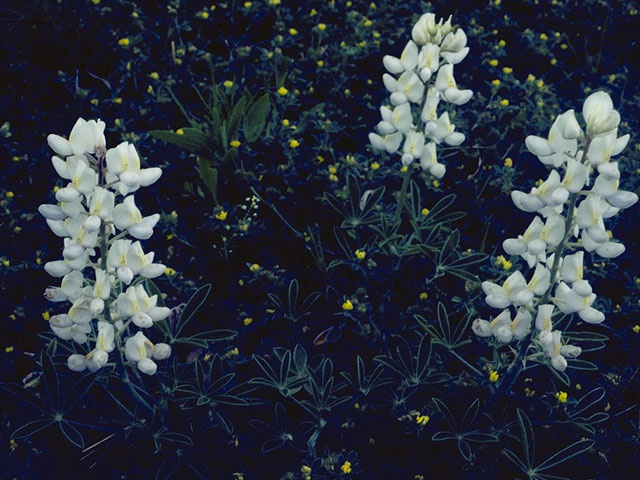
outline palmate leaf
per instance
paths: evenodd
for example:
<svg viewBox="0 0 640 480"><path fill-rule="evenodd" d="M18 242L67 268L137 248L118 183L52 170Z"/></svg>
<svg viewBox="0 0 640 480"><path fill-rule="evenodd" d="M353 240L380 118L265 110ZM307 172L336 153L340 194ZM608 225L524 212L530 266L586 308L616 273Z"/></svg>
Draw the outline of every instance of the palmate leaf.
<svg viewBox="0 0 640 480"><path fill-rule="evenodd" d="M413 315L418 322L432 338L436 344L440 344L446 347L450 350L454 350L466 344L472 342L466 334L471 317L470 315L466 315L464 320L458 322L452 332L450 318L443 303L439 301L437 309L437 316L435 322L430 322L421 315Z"/></svg>
<svg viewBox="0 0 640 480"><path fill-rule="evenodd" d="M85 444L84 439L81 433L70 423L64 420L59 420L58 424L61 431L68 441L79 448L84 448Z"/></svg>

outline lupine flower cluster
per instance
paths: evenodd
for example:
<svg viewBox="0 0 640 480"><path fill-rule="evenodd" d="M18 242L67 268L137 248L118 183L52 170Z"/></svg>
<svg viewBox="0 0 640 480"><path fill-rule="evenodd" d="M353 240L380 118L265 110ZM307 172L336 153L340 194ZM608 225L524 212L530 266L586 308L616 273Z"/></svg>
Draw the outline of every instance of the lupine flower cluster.
<svg viewBox="0 0 640 480"><path fill-rule="evenodd" d="M459 90L454 77L454 67L468 55L467 38L463 29L454 29L451 24L451 17L444 23L442 18L437 24L433 13L429 13L422 16L412 29L412 39L408 42L399 58L387 55L382 59L387 72L383 76L383 82L390 95L391 107L383 105L380 109L382 119L376 126L377 133L369 133L369 140L374 148L393 154L400 153L404 167L419 159L422 168L438 178L442 178L447 168L438 161L436 145L459 146L465 139L464 134L457 132L446 111L438 115L438 107L441 100L456 105L466 104L472 96L472 90ZM420 120L419 126L414 125L413 103L420 108L416 115Z"/></svg>
<svg viewBox="0 0 640 480"><path fill-rule="evenodd" d="M632 192L619 190L620 171L617 162L610 160L626 147L630 135L616 136L620 117L607 93L600 91L589 96L583 105L582 114L586 127L585 133L576 118L574 110L569 110L556 118L547 137L529 136L525 141L528 150L551 169L547 180L527 193L519 191L512 192L512 199L517 208L526 212L535 212L536 216L523 234L504 241L503 247L507 254L521 256L534 271L528 282L520 270L511 274L501 286L485 280L482 285L488 306L504 310L491 321L475 319L472 330L481 337L494 337L503 344L529 336L534 313L538 345L555 369L562 371L567 367L566 358L576 357L582 352L578 346L563 345L561 331L553 327L554 316L577 313L584 322L595 324L603 322L606 316L592 306L597 297L588 281L583 278L584 252L592 252L604 258L615 258L625 251L624 245L613 240L610 231L606 230L604 221L636 203L639 197ZM511 308L515 309L517 315L512 319Z"/></svg>
<svg viewBox="0 0 640 480"><path fill-rule="evenodd" d="M38 207L53 232L64 239L63 259L45 263L45 270L54 277L62 278L61 285L47 287L44 296L52 302L71 302L69 310L50 317L50 327L59 338L94 347L86 354L73 354L68 357L67 366L74 371L90 370L94 372L109 363L109 354L121 355L123 341L125 358L144 373L152 375L158 370L154 360L169 358L171 347L163 343L153 344L140 330L133 334L132 326L144 329L169 316L170 308L157 306L157 295L149 296L141 281L163 275L166 265L154 262L154 252L145 253L139 240L149 239L159 218L158 214L143 217L135 203L134 192L157 181L162 173L160 168L141 168L140 159L133 145L124 142L108 151L104 134L105 122L79 118L67 139L51 133L46 140L57 155L52 157L52 164L58 175L69 182L66 187L58 189L55 194L58 204L45 204Z"/></svg>

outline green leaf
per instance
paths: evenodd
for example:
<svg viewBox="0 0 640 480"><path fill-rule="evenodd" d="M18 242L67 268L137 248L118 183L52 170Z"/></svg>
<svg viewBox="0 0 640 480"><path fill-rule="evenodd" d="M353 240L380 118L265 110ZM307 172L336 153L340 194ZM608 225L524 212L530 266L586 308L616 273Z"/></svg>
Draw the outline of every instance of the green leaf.
<svg viewBox="0 0 640 480"><path fill-rule="evenodd" d="M595 440L583 440L576 442L553 455L535 468L536 471L543 471L560 464L590 449L595 444Z"/></svg>
<svg viewBox="0 0 640 480"><path fill-rule="evenodd" d="M526 465L530 468L533 464L535 456L535 438L532 426L529 417L521 409L517 409L518 422L521 430L521 434L523 450L524 452Z"/></svg>
<svg viewBox="0 0 640 480"><path fill-rule="evenodd" d="M243 130L245 139L249 142L257 140L264 130L269 112L271 107L269 94L265 93L250 107L243 121Z"/></svg>
<svg viewBox="0 0 640 480"><path fill-rule="evenodd" d="M41 399L29 390L16 384L5 383L0 385L4 389L15 396L19 398L24 402L29 404L34 407L43 412L46 412L50 410Z"/></svg>
<svg viewBox="0 0 640 480"><path fill-rule="evenodd" d="M63 412L69 412L76 404L82 400L93 385L96 378L96 375L92 373L87 373L77 380L72 387L66 396L66 400L63 406Z"/></svg>
<svg viewBox="0 0 640 480"><path fill-rule="evenodd" d="M198 152L203 150L207 146L209 139L207 135L199 129L190 127L182 128L183 134L178 134L170 130L152 130L148 133L153 137L162 140L162 141L176 145L191 152Z"/></svg>
<svg viewBox="0 0 640 480"><path fill-rule="evenodd" d="M197 312L204 303L209 294L212 286L208 284L199 288L188 301L177 323L175 336L177 337L187 323Z"/></svg>
<svg viewBox="0 0 640 480"><path fill-rule="evenodd" d="M57 410L59 406L59 383L55 365L47 352L43 350L41 354L41 365L43 372L43 378L46 391L52 406Z"/></svg>
<svg viewBox="0 0 640 480"><path fill-rule="evenodd" d="M79 431L72 425L66 421L62 420L58 422L60 430L63 434L71 443L79 448L84 448L85 443L83 437Z"/></svg>
<svg viewBox="0 0 640 480"><path fill-rule="evenodd" d="M12 433L11 438L18 439L29 437L53 424L54 421L47 419L40 419L29 422L16 430Z"/></svg>
<svg viewBox="0 0 640 480"><path fill-rule="evenodd" d="M217 192L218 184L218 170L210 166L209 162L200 156L197 156L197 164L201 179L202 179L205 185L211 194L216 204L218 204Z"/></svg>

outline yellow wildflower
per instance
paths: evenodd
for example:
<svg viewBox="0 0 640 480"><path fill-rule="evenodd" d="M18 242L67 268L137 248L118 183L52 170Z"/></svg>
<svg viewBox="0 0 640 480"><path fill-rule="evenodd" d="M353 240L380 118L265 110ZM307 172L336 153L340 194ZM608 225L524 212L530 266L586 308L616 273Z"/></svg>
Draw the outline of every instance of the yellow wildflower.
<svg viewBox="0 0 640 480"><path fill-rule="evenodd" d="M327 25L323 23L319 23L317 26L318 30L322 31L326 30Z"/></svg>
<svg viewBox="0 0 640 480"><path fill-rule="evenodd" d="M568 398L568 396L567 392L561 391L559 393L558 391L555 395L559 403L566 403Z"/></svg>
<svg viewBox="0 0 640 480"><path fill-rule="evenodd" d="M278 89L277 93L282 96L283 96L287 95L289 91L288 90L286 87L282 86Z"/></svg>
<svg viewBox="0 0 640 480"><path fill-rule="evenodd" d="M300 146L300 142L295 139L291 139L289 142L289 146L294 149Z"/></svg>
<svg viewBox="0 0 640 480"><path fill-rule="evenodd" d="M150 77L154 80L158 80L159 79L159 75L157 71L156 73L155 71L150 73Z"/></svg>
<svg viewBox="0 0 640 480"><path fill-rule="evenodd" d="M428 293L426 292L421 292L419 296L420 299L422 300L426 300L428 297Z"/></svg>
<svg viewBox="0 0 640 480"><path fill-rule="evenodd" d="M497 371L493 370L490 371L489 379L491 383L494 383L498 381L499 377L499 375Z"/></svg>
<svg viewBox="0 0 640 480"><path fill-rule="evenodd" d="M254 320L250 317L246 317L245 319L244 317L243 323L245 326L249 326L253 321Z"/></svg>
<svg viewBox="0 0 640 480"><path fill-rule="evenodd" d="M346 300L343 304L342 306L343 310L348 311L349 311L353 310L354 307L351 301L350 300Z"/></svg>
<svg viewBox="0 0 640 480"><path fill-rule="evenodd" d="M427 424L429 422L430 418L428 415L417 415L416 418L416 423L419 425L423 426Z"/></svg>
<svg viewBox="0 0 640 480"><path fill-rule="evenodd" d="M511 168L513 166L513 162L511 158L512 157L506 157L504 161L504 166L508 168Z"/></svg>
<svg viewBox="0 0 640 480"><path fill-rule="evenodd" d="M635 333L639 333L640 331L640 325L636 324L637 325L634 325L632 329L634 332Z"/></svg>
<svg viewBox="0 0 640 480"><path fill-rule="evenodd" d="M500 47L504 47L506 45L506 41L502 39L498 42L498 44Z"/></svg>
<svg viewBox="0 0 640 480"><path fill-rule="evenodd" d="M357 249L355 252L355 254L358 260L362 260L364 259L366 255L366 251L365 251L361 249Z"/></svg>
<svg viewBox="0 0 640 480"><path fill-rule="evenodd" d="M489 61L489 65L493 67L499 66L498 65L498 60L494 59L492 59Z"/></svg>
<svg viewBox="0 0 640 480"><path fill-rule="evenodd" d="M10 191L6 192L7 199L8 198L12 198L14 197L14 193L11 191Z"/></svg>
<svg viewBox="0 0 640 480"><path fill-rule="evenodd" d="M512 67L503 67L503 72L506 74L511 74L513 71Z"/></svg>
<svg viewBox="0 0 640 480"><path fill-rule="evenodd" d="M222 221L226 220L227 216L228 216L228 212L222 210L215 214L215 218Z"/></svg>
<svg viewBox="0 0 640 480"><path fill-rule="evenodd" d="M42 313L42 317L45 321L49 321L50 319L50 312L47 310Z"/></svg>
<svg viewBox="0 0 640 480"><path fill-rule="evenodd" d="M343 465L340 468L342 473L345 474L350 474L352 471L351 464L349 461L345 461Z"/></svg>
<svg viewBox="0 0 640 480"><path fill-rule="evenodd" d="M377 162L373 162L370 166L373 171L374 169L374 171L380 168L380 164Z"/></svg>
<svg viewBox="0 0 640 480"><path fill-rule="evenodd" d="M249 267L250 271L255 273L256 272L260 269L260 265L255 263Z"/></svg>
<svg viewBox="0 0 640 480"><path fill-rule="evenodd" d="M422 216L426 216L428 215L430 211L429 209L425 207L421 210L421 214Z"/></svg>
<svg viewBox="0 0 640 480"><path fill-rule="evenodd" d="M170 267L167 267L165 270L165 275L170 276L172 276L176 274L176 270Z"/></svg>
<svg viewBox="0 0 640 480"><path fill-rule="evenodd" d="M292 35L297 35L298 33L297 29L293 28L290 28L289 30L289 34Z"/></svg>
<svg viewBox="0 0 640 480"><path fill-rule="evenodd" d="M5 348L5 352L8 353L10 353L14 351L14 347L13 346L9 346Z"/></svg>
<svg viewBox="0 0 640 480"><path fill-rule="evenodd" d="M503 99L499 101L500 105L505 107L509 105L509 100L507 99Z"/></svg>
<svg viewBox="0 0 640 480"><path fill-rule="evenodd" d="M495 80L491 80L493 81L491 82L493 86L497 86L496 87L500 85L501 83L499 79L493 79Z"/></svg>
<svg viewBox="0 0 640 480"><path fill-rule="evenodd" d="M234 148L238 148L241 144L242 143L238 140L236 139L230 142L230 146Z"/></svg>
<svg viewBox="0 0 640 480"><path fill-rule="evenodd" d="M125 47L130 45L130 39L125 37L118 40L118 44L121 46Z"/></svg>
<svg viewBox="0 0 640 480"><path fill-rule="evenodd" d="M544 41L548 40L548 36L544 33L541 33L539 38Z"/></svg>
<svg viewBox="0 0 640 480"><path fill-rule="evenodd" d="M229 88L233 87L234 83L234 82L230 80L226 80L223 82L223 86L226 88Z"/></svg>

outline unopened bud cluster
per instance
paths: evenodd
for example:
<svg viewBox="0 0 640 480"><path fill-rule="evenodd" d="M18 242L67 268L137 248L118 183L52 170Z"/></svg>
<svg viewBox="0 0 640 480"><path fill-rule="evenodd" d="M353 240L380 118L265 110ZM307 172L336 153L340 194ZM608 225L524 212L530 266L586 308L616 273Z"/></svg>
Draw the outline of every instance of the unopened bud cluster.
<svg viewBox="0 0 640 480"><path fill-rule="evenodd" d="M473 324L474 333L483 337L494 337L503 344L529 336L534 313L537 336L536 343L555 369L562 371L567 367L566 358L577 357L581 352L581 348L562 344L562 331L554 328L554 317L576 313L585 322L595 324L603 322L606 316L591 305L597 297L588 281L583 278L584 251L593 252L604 258L615 258L625 251L624 244L614 241L603 221L638 202L637 194L619 189L620 172L617 162L610 160L626 147L630 135L616 136L620 117L607 93L599 91L589 96L584 103L582 113L586 127L586 134L582 129L573 110L569 110L556 118L546 138L530 136L524 140L528 150L551 169L547 180L527 193L518 191L512 192L512 200L518 209L537 214L523 235L503 241L505 253L521 256L534 271L529 281L519 270L510 275L502 285L486 281L482 284L488 306L504 310L491 321L477 319ZM510 308L516 311L514 319Z"/></svg>
<svg viewBox="0 0 640 480"><path fill-rule="evenodd" d="M436 24L434 14L429 13L422 16L412 29L412 39L408 42L399 58L388 55L383 58L383 63L388 73L383 74L383 82L390 95L391 106L382 106L380 110L382 119L376 126L377 133L369 133L369 139L373 147L391 154L400 153L404 167L419 159L421 167L439 179L445 174L446 168L438 159L436 147L443 144L458 147L465 139L464 134L455 131L455 127L451 122L447 110L438 116L438 108L441 101L457 105L468 102L472 95L472 90L459 90L454 77L454 65L459 63L468 55L467 38L462 29L454 29L451 24L451 16L445 23L442 19ZM414 125L415 118L419 119L418 125ZM417 106L414 116L413 103Z"/></svg>
<svg viewBox="0 0 640 480"><path fill-rule="evenodd" d="M58 189L55 195L58 203L40 205L39 210L53 232L64 240L63 259L45 263L45 270L54 277L61 278L61 285L46 288L45 297L52 302L71 302L69 309L50 318L50 327L59 338L94 347L86 354L71 354L67 362L70 369L76 371L88 369L93 372L107 365L111 352L121 356L120 349L124 341L124 354L127 360L136 364L139 370L147 374L155 374L157 367L154 361L167 358L172 352L168 344L154 344L140 331L133 333L131 326L147 328L170 315L170 308L157 306L158 296L147 294L142 281L163 275L166 265L154 262L154 252L145 253L139 240L149 239L159 218L158 214L143 217L135 203L134 192L157 181L162 173L160 168L141 168L140 159L133 145L124 142L108 151L104 134L105 122L79 118L67 139L54 134L47 136L48 143L57 155L52 157L52 164L58 175L69 182L66 187Z"/></svg>

